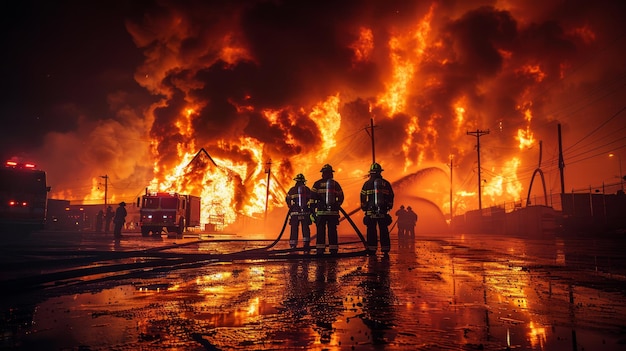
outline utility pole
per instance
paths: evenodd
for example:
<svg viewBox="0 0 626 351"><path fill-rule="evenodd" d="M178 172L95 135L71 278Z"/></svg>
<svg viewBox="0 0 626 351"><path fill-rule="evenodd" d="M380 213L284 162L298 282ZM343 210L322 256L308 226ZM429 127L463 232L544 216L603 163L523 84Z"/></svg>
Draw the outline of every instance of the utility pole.
<svg viewBox="0 0 626 351"><path fill-rule="evenodd" d="M450 192L449 196L450 212L450 219L452 223L453 215L453 156L451 153L449 156L450 160L450 164L448 165L450 168Z"/></svg>
<svg viewBox="0 0 626 351"><path fill-rule="evenodd" d="M481 193L482 192L481 185L481 175L480 154L480 137L484 135L488 134L491 132L488 130L484 131L480 130L477 129L475 132L471 132L467 131L467 135L471 135L476 137L477 141L477 145L478 165L478 194L479 206L479 210L482 210L482 206Z"/></svg>
<svg viewBox="0 0 626 351"><path fill-rule="evenodd" d="M370 118L371 137L372 155L372 164L374 164L376 162L375 157L375 146L374 129L374 125L373 118Z"/></svg>
<svg viewBox="0 0 626 351"><path fill-rule="evenodd" d="M561 198L563 202L563 197L565 193L564 188L565 188L564 177L564 167L565 167L563 155L562 145L561 128L561 124L558 124L558 137L559 159L559 165L558 163L560 174L560 176Z"/></svg>
<svg viewBox="0 0 626 351"><path fill-rule="evenodd" d="M265 220L267 220L268 208L269 197L270 187L271 164L271 158L266 164L265 174L266 172L267 174L266 192L265 211Z"/></svg>
<svg viewBox="0 0 626 351"><path fill-rule="evenodd" d="M104 206L105 210L107 206L108 188L108 175L103 175L105 176L99 176L105 180L104 201Z"/></svg>
<svg viewBox="0 0 626 351"><path fill-rule="evenodd" d="M619 153L611 153L610 152L609 157L613 157L617 156L619 164L619 174L618 178L620 179L621 189L622 192L624 192L624 176L622 170L622 168L621 157Z"/></svg>

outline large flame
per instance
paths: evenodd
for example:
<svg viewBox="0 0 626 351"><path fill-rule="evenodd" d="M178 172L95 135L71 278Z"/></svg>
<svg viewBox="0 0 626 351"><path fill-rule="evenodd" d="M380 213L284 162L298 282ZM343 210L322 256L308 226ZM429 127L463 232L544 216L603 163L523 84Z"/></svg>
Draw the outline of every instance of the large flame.
<svg viewBox="0 0 626 351"><path fill-rule="evenodd" d="M515 157L510 160L505 162L499 173L494 168L492 178L486 181L483 192L484 195L491 199L493 205L498 205L497 201L502 198L511 199L520 199L522 188L521 182L518 180L517 173L520 163L520 158Z"/></svg>
<svg viewBox="0 0 626 351"><path fill-rule="evenodd" d="M151 181L150 188L158 191L177 192L201 197L201 222L227 225L235 222L239 215L257 217L276 206L281 207L284 192L280 185L272 180L272 173L285 167L282 161L273 169L271 160L265 161L264 146L259 140L249 137L241 137L235 144L220 140L212 147L226 151L237 149L237 153L243 153L247 155L246 161L237 161L230 159L198 154L193 141L185 144L177 144L177 154L180 161L167 171L160 171L159 165L155 164L155 174L163 174ZM336 144L335 138L342 119L338 112L339 96L331 96L311 108L308 117L316 123L318 128L324 131L321 136L321 146L314 156L321 163ZM292 126L296 123L296 118L287 111L266 110L261 113L271 125L280 128ZM195 110L188 107L173 124L184 136L189 129L190 119ZM293 146L297 146L297 138L287 131L285 143ZM291 175L283 174L273 178L283 181ZM197 162L197 155L209 158L203 162ZM155 138L154 143L160 142Z"/></svg>
<svg viewBox="0 0 626 351"><path fill-rule="evenodd" d="M253 216L275 206L282 206L280 188L267 189L272 170L269 159L279 159L271 164L275 170L287 171L276 178L283 188L294 174L294 166L301 172L308 172L315 167L310 164L313 159L316 164L326 163L338 146L343 117L339 110L343 104L341 90L304 104L264 108L256 105L257 96L248 92L238 100L235 95L227 99L236 109L236 113L252 120L264 120L266 135L276 134L284 146L276 148L269 139L234 132L229 139L215 140L210 144L197 144L197 120L202 119L202 109L211 106L211 101L198 99L192 89L204 89L206 84L192 78L181 83L174 82L174 87L184 93L186 103L195 105L181 110L170 124L174 130L177 162L163 162L163 149L155 148L156 161L151 186L163 190L202 193L204 221L222 215L226 223L233 223L239 214ZM431 89L440 89L442 82L434 76L420 75L420 64L435 62L444 67L454 62L456 57L444 52L446 39L431 39L432 24L437 8L433 3L414 23L397 24L391 27L385 50L388 54L389 69L387 78L382 80L385 89L375 97L374 106L381 109L375 113L395 120L400 113L405 115L400 147L404 160L400 165L403 173L441 157L437 150L441 131L441 121L448 119L441 111L415 113L412 99L415 95L416 80L423 79L425 84L416 84ZM484 192L493 202L519 199L522 189L516 173L521 162L518 156L514 155L497 171L492 166L493 175L484 186ZM353 53L351 67L355 69L376 59L380 52L375 31L369 26L359 26L354 40L346 45ZM449 126L447 139L463 139L465 129L476 124L470 119L479 112L469 112L472 108L468 95L462 94L450 104L448 111L453 122ZM238 37L241 33L233 31L224 35L218 57L227 63L226 70L246 62L260 62ZM188 178L189 164L198 147L206 148L217 167L204 169L196 181L180 181ZM522 110L525 123L511 138L518 141L520 149L531 147L534 142L534 135L531 129L532 103L525 103ZM524 65L515 70L519 76L532 77L536 83L543 81L546 75L537 65ZM162 62L197 69L198 62L182 62L178 60ZM469 153L464 141L452 151L461 157ZM303 150L301 143L306 137L305 130L314 131L308 136L314 147ZM497 52L511 62L513 54L509 50L500 47ZM153 145L159 145L164 141L162 132L154 135ZM460 195L456 202L463 208L465 200L474 199ZM170 46L172 42L168 37L161 41ZM368 112L373 115L372 104L368 103ZM208 60L204 64L211 65L218 61ZM160 76L165 72L161 67L156 74ZM239 161L239 152L247 156ZM171 94L172 88L168 87L166 91ZM521 94L529 95L528 89Z"/></svg>
<svg viewBox="0 0 626 351"><path fill-rule="evenodd" d="M587 78L611 74L596 65L585 75L563 83L588 57L579 53L592 50L607 32L599 22L571 18L567 21L544 17L559 11L502 2L467 3L419 2L394 2L384 5L376 1L337 3L331 12L322 2L299 7L289 2L197 3L192 9L178 2L164 1L127 23L128 32L145 57L134 78L154 99L134 109L120 96L110 97L117 115L110 121L83 126L75 133L51 133L46 139L46 150L85 150L77 160L94 166L81 189L67 185L53 187L53 196L74 196L90 202L103 197L102 174L110 175L109 199L129 200L148 187L152 190L182 192L202 197L202 222L235 223L240 216L261 217L266 211L283 210L284 193L299 172L312 182L323 164L330 163L336 170L335 176L345 187L347 205L358 205L358 193L373 157L385 167L385 177L393 181L431 166L448 172L449 155L454 155L454 179L450 179L455 213L478 207L476 183L491 205L520 200L536 156L528 151L540 140L547 140L546 149L554 149L556 124L565 103L573 98L568 89L575 85L580 99ZM482 181L477 182L476 139L465 132L490 129L491 133L480 138ZM434 197L439 207L450 210L448 194L440 189L423 189L442 192ZM375 120L375 139L368 128L370 120Z"/></svg>

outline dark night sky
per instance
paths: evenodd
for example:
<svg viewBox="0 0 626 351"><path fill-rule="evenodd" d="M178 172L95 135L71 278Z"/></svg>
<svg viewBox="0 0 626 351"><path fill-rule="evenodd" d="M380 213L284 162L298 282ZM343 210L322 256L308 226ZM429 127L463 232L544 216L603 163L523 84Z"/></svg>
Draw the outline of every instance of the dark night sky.
<svg viewBox="0 0 626 351"><path fill-rule="evenodd" d="M11 127L2 129L1 148L3 157L27 154L42 146L45 134L52 131L64 132L76 129L78 116L85 115L98 119L111 118L106 98L107 94L119 90L147 96L147 92L134 82L133 73L142 60L142 55L126 30L124 20L136 14L136 8L123 1L55 1L17 1L2 15L2 42L4 62L0 69L5 80L0 109L0 115Z"/></svg>
<svg viewBox="0 0 626 351"><path fill-rule="evenodd" d="M275 160L289 182L294 173L317 174L318 163L332 162L348 170L367 168L370 150L366 134L358 132L374 117L380 128L377 150L382 160L399 172L386 174L396 179L427 166L435 165L445 171L449 153L457 156L459 187L471 191L475 182L475 139L466 135L466 130L491 129L491 134L483 139L485 176L495 180L514 156L521 160L515 181L525 187L536 165L538 140L544 140L544 160L551 188L555 190L556 124L563 123L570 188L614 180L614 161L604 157L611 151L621 151L626 166L626 83L626 5L621 1L546 0L542 1L449 0L429 1L228 1L16 1L1 15L3 59L1 75L5 82L0 103L0 115L5 124L0 133L0 157L20 156L44 166L57 195L80 201L92 191L94 179L105 173L112 177L114 195L131 198L154 178L162 179L180 160L179 150L193 152L203 146L214 156L255 167L269 158ZM333 95L340 101L341 129L329 134L313 112ZM534 133L535 148L521 149L516 138L520 129ZM404 92L402 109L391 112L389 95L395 87ZM320 144L328 134L339 143L318 161ZM262 161L239 142L246 139L262 145ZM360 179L355 171L337 173L358 183ZM406 82L396 76L401 67L409 68ZM182 117L190 106L195 109L187 121ZM367 47L364 34L372 36L371 47ZM456 114L463 105L463 119Z"/></svg>

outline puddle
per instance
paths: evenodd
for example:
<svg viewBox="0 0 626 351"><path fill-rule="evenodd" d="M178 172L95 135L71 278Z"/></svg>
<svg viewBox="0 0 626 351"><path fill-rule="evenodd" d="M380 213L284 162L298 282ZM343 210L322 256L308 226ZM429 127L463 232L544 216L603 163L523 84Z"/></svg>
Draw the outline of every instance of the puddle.
<svg viewBox="0 0 626 351"><path fill-rule="evenodd" d="M581 269L580 253L576 254L574 270L569 268L568 247L553 241L527 243L482 237L477 240L431 240L419 238L415 243L396 243L389 256L361 256L342 258L289 258L210 263L197 267L167 270L89 285L79 284L22 296L4 304L1 349L98 350L178 349L183 350L285 350L296 349L319 350L426 350L439 349L472 350L623 350L626 344L626 309L623 283L615 271L612 278L592 268ZM249 243L228 243L228 250L249 248ZM220 250L214 247L189 246L186 251Z"/></svg>

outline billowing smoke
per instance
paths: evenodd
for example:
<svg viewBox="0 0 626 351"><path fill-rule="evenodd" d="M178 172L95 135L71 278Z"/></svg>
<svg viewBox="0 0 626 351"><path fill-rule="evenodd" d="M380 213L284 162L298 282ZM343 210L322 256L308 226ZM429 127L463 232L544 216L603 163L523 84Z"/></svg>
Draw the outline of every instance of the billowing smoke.
<svg viewBox="0 0 626 351"><path fill-rule="evenodd" d="M485 183L502 176L501 192L491 192L493 202L519 200L539 156L536 146L541 139L548 144L544 149L555 150L557 123L562 123L572 139L583 136L571 115L593 105L591 100L577 111L567 109L572 101L583 99L606 78L624 71L622 60L594 60L594 52L622 53L624 5L618 2L552 1L532 2L464 1L161 1L154 3L126 22L128 32L145 59L135 73L135 81L155 98L152 103L128 109L125 104L115 105L116 117L101 123L82 123L80 134L57 142L55 134L49 135L47 145L56 148L86 148L91 156L70 161L86 166L105 165L114 171L119 183L134 183L127 189L119 189L119 197L134 196L136 178L161 182L186 160L203 147L219 166L236 172L237 199L231 204L242 210L256 186L265 186L265 169L270 161L274 178L284 189L296 173L303 173L313 183L323 163L330 163L337 169L336 178L346 186L348 207L357 206L359 189L373 157L369 125L374 120L375 159L383 165L387 179L396 180L430 166L446 171L452 154L458 177L454 185L459 191L476 192L476 139L466 131L490 130L481 141ZM448 191L443 189L429 200L446 209ZM280 188L271 190L274 206L282 203ZM455 199L475 208L475 197ZM553 150L546 165L556 171Z"/></svg>

